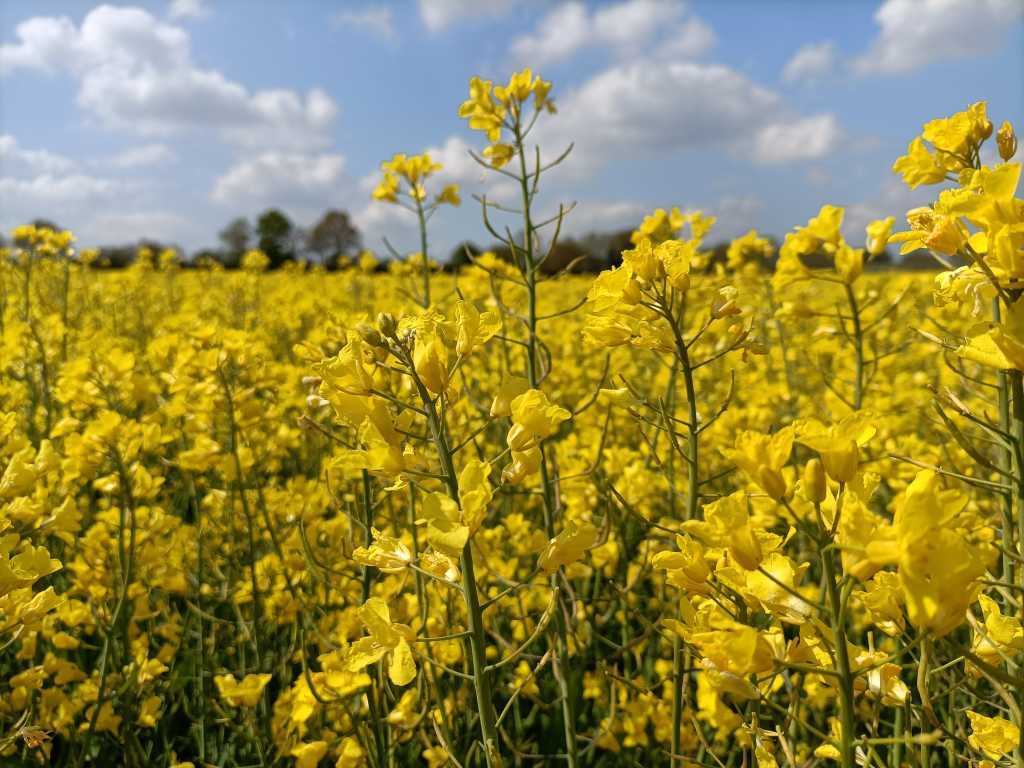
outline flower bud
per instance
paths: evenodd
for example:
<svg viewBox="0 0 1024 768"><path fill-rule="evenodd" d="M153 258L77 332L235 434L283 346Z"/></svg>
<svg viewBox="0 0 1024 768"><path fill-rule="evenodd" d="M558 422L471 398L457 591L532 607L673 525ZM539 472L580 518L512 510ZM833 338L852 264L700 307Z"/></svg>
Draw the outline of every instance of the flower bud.
<svg viewBox="0 0 1024 768"><path fill-rule="evenodd" d="M760 543L750 525L745 525L731 531L729 552L739 565L747 570L756 570L760 565L763 558L763 554Z"/></svg>
<svg viewBox="0 0 1024 768"><path fill-rule="evenodd" d="M386 345L379 332L372 327L361 322L357 327L357 331L364 342L373 347L380 347Z"/></svg>
<svg viewBox="0 0 1024 768"><path fill-rule="evenodd" d="M985 118L977 125L978 134L981 140L987 140L992 135L993 129L993 124L989 119Z"/></svg>
<svg viewBox="0 0 1024 768"><path fill-rule="evenodd" d="M380 331L385 337L394 338L397 330L397 322L391 313L382 312L377 315L377 324Z"/></svg>
<svg viewBox="0 0 1024 768"><path fill-rule="evenodd" d="M804 467L802 479L803 481L802 485L804 493L811 502L820 504L826 498L827 490L826 475L822 462L817 458L811 458Z"/></svg>
<svg viewBox="0 0 1024 768"><path fill-rule="evenodd" d="M758 469L758 483L768 496L777 501L781 500L786 494L787 490L786 483L780 472L766 465L761 465Z"/></svg>
<svg viewBox="0 0 1024 768"><path fill-rule="evenodd" d="M719 319L723 317L741 314L742 310L736 303L736 298L738 293L733 286L727 286L720 289L712 301L711 312L712 319Z"/></svg>
<svg viewBox="0 0 1024 768"><path fill-rule="evenodd" d="M825 452L822 455L825 470L829 477L838 482L842 483L850 481L856 474L859 464L859 450L856 442L851 439L846 441L845 446Z"/></svg>
<svg viewBox="0 0 1024 768"><path fill-rule="evenodd" d="M997 134L996 138L999 155L1003 161L1008 162L1015 154L1017 150L1017 141L1012 124L1008 121L1004 121Z"/></svg>

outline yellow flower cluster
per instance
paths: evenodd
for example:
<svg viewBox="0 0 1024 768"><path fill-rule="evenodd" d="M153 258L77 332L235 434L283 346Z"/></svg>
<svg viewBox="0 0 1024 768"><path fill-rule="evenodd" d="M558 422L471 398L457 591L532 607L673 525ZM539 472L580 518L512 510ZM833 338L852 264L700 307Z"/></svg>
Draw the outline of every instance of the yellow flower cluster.
<svg viewBox="0 0 1024 768"><path fill-rule="evenodd" d="M525 69L503 86L475 78L459 114L488 136L483 156L519 181L523 209L484 208L501 246L452 273L432 270L426 234L429 210L458 198L445 190L430 203L423 182L440 167L427 156L394 156L375 195L419 212L421 251L379 273L372 253L334 273L293 265L271 272L265 254L252 250L234 272L146 251L125 271L96 271L94 254L75 254L70 233L19 227L0 263L0 763L7 765L106 765L362 767L557 764L580 766L1003 766L1020 765L1024 643L1024 217L1012 127L994 132L982 104L927 126L895 168L911 184L947 184L933 205L908 212L909 231L892 235L893 217L869 224L862 249L844 239L842 208L827 205L776 246L754 230L713 251L713 216L667 207L642 219L619 263L592 277L544 270L561 219L535 217L534 195L545 166L530 166L524 140L537 119L553 112L549 84ZM936 274L868 270L890 241L937 255ZM985 167L983 143L994 136L1002 162Z"/></svg>

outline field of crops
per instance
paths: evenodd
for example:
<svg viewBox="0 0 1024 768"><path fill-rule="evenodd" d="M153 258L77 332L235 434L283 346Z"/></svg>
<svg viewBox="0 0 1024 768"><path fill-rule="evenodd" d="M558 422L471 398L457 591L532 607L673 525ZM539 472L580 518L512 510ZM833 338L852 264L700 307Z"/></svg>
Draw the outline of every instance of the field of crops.
<svg viewBox="0 0 1024 768"><path fill-rule="evenodd" d="M378 272L370 255L337 273L293 267L268 272L262 253L248 253L241 269L183 268L172 253L145 253L126 271L96 271L66 233L24 226L0 266L0 762L6 766L530 766L1020 766L1024 651L1024 213L1012 127L993 128L982 104L928 124L893 167L909 185L936 184L936 204L872 224L858 243L841 237L842 209L829 206L787 235L779 254L754 232L734 241L723 264L701 250L713 231L713 214L659 210L642 220L620 265L593 277L543 270L561 220L542 221L534 202L547 172L529 138L535 121L557 120L549 84L525 70L502 87L475 78L460 113L486 142L479 161L522 189L518 209L484 203L484 219L511 258L485 253L457 273L441 272L422 252ZM457 188L432 188L430 158L395 155L373 196L408 209L426 231L433 212L460 201ZM934 252L935 272L864 271L889 242Z"/></svg>

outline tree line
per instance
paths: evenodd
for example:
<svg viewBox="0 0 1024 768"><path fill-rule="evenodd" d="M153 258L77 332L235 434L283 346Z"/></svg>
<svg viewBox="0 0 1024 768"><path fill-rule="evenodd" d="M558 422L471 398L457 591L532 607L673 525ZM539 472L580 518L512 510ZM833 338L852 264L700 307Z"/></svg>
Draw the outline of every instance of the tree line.
<svg viewBox="0 0 1024 768"><path fill-rule="evenodd" d="M292 262L319 265L331 272L352 261L364 248L363 237L345 210L329 209L309 228L298 226L281 210L271 207L252 219L237 216L218 233L219 247L196 250L182 266L216 262L228 269L238 268L245 253L252 249L259 249L268 257L271 270ZM589 233L579 237L560 237L542 266L543 273L554 274L566 271L577 273L595 273L621 263L621 251L631 248L631 228L616 231ZM142 248L157 253L169 248L183 254L184 250L174 244L144 237L136 243L99 246L100 257L95 266L117 269L132 264ZM457 271L487 250L510 262L513 256L504 245L484 247L470 241L463 241L454 247L441 263L444 271ZM936 268L934 260L925 250L903 256L898 265L901 270L928 270ZM710 246L710 265L725 262L729 241L722 241ZM889 254L885 253L871 261L870 269L882 269L895 265ZM58 225L47 219L35 219L33 225L58 230ZM820 265L808 263L810 267L829 266L825 261ZM0 247L7 244L0 234Z"/></svg>

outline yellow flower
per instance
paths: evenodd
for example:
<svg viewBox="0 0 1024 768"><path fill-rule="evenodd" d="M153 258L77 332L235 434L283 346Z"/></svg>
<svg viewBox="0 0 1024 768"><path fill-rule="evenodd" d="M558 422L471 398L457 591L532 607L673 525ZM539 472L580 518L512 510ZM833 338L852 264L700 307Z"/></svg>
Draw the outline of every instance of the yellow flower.
<svg viewBox="0 0 1024 768"><path fill-rule="evenodd" d="M373 543L368 547L359 547L353 551L352 558L355 562L365 565L375 567L386 573L400 573L406 569L412 560L412 552L405 544L398 539L384 534L375 528L371 528Z"/></svg>
<svg viewBox="0 0 1024 768"><path fill-rule="evenodd" d="M981 658L993 666L1000 666L1003 662L1004 657L1012 657L1024 649L1024 629L1017 617L1002 614L997 603L987 595L981 594L978 598L984 618L983 626L975 629L972 644L972 651Z"/></svg>
<svg viewBox="0 0 1024 768"><path fill-rule="evenodd" d="M447 390L449 383L448 361L449 361L448 349L438 328L423 327L417 334L413 355L413 362L416 372L428 390L435 394L441 394Z"/></svg>
<svg viewBox="0 0 1024 768"><path fill-rule="evenodd" d="M314 741L314 742L299 744L292 749L289 754L296 758L296 768L315 768L322 757L326 754L328 746L326 741Z"/></svg>
<svg viewBox="0 0 1024 768"><path fill-rule="evenodd" d="M483 156L489 159L491 164L495 168L501 168L507 164L514 156L515 150L513 146L506 144L496 143L486 147L483 151Z"/></svg>
<svg viewBox="0 0 1024 768"><path fill-rule="evenodd" d="M946 635L964 623L968 607L974 600L978 590L978 581L984 574L993 552L985 543L973 543L957 525L968 499L959 491L943 489L937 474L929 469L918 473L907 489L896 511L891 531L887 534L880 532L878 539L868 544L867 555L878 564L894 563L898 565L898 574L910 622L920 629L929 629L939 636Z"/></svg>
<svg viewBox="0 0 1024 768"><path fill-rule="evenodd" d="M991 759L997 760L1010 753L1017 747L1020 732L1018 726L1000 717L988 717L970 710L966 713L970 721L972 733L968 738L968 742L972 748L982 752Z"/></svg>
<svg viewBox="0 0 1024 768"><path fill-rule="evenodd" d="M590 549L597 541L598 531L592 524L586 522L579 524L569 522L561 532L549 542L538 558L538 565L544 573L550 575L562 567L568 566L581 558L586 550Z"/></svg>
<svg viewBox="0 0 1024 768"><path fill-rule="evenodd" d="M787 494L787 485L781 471L789 459L795 434L793 427L786 427L770 436L750 431L741 432L737 437L734 449L721 449L723 454L746 474L750 480L756 483L773 499L780 500Z"/></svg>
<svg viewBox="0 0 1024 768"><path fill-rule="evenodd" d="M214 676L214 681L218 690L220 697L231 706L252 708L256 706L260 699L263 691L272 676L268 674L249 674L239 682L230 674Z"/></svg>
<svg viewBox="0 0 1024 768"><path fill-rule="evenodd" d="M922 138L917 137L909 143L907 154L896 160L892 167L893 172L900 174L907 185L912 189L924 184L938 184L946 179L946 168L941 164L936 156L927 149Z"/></svg>
<svg viewBox="0 0 1024 768"><path fill-rule="evenodd" d="M888 241L891 234L895 219L891 216L884 219L874 221L868 224L866 228L867 235L866 244L866 249L871 256L878 256L884 252Z"/></svg>
<svg viewBox="0 0 1024 768"><path fill-rule="evenodd" d="M437 204L449 204L455 206L460 206L461 200L459 193L459 186L456 184L447 184L436 197Z"/></svg>
<svg viewBox="0 0 1024 768"><path fill-rule="evenodd" d="M373 199L388 202L397 202L397 196L399 181L397 176L391 173L386 173L380 183L373 190L372 195Z"/></svg>
<svg viewBox="0 0 1024 768"><path fill-rule="evenodd" d="M501 329L501 319L496 313L486 312L481 315L470 302L460 301L456 305L456 323L457 329L456 352L459 356L465 356L480 348Z"/></svg>
<svg viewBox="0 0 1024 768"><path fill-rule="evenodd" d="M828 476L837 482L848 482L852 480L857 471L859 463L859 448L864 446L873 438L877 431L867 416L855 414L844 418L831 426L827 426L814 419L806 419L796 423L796 441L818 452Z"/></svg>
<svg viewBox="0 0 1024 768"><path fill-rule="evenodd" d="M412 630L406 625L392 622L390 611L386 603L381 598L371 597L359 609L359 615L370 635L352 643L348 650L347 666L350 671L355 672L389 655L388 676L395 685L403 686L408 684L416 677L416 667L410 644L414 638Z"/></svg>
<svg viewBox="0 0 1024 768"><path fill-rule="evenodd" d="M572 415L566 409L550 402L543 391L536 389L531 389L512 400L511 415L514 427L509 431L508 444L515 450L522 450L525 446L534 444L551 436L558 428L561 423L569 419Z"/></svg>
<svg viewBox="0 0 1024 768"><path fill-rule="evenodd" d="M707 582L711 575L711 570L706 559L706 553L701 544L689 536L677 535L676 540L678 551L665 551L657 553L652 559L651 563L654 568L667 570L667 581L689 593L704 594L710 592L710 587Z"/></svg>
<svg viewBox="0 0 1024 768"><path fill-rule="evenodd" d="M505 107L494 103L492 96L492 81L474 77L470 79L469 94L469 99L463 102L459 109L459 117L467 119L471 129L484 131L492 144L498 141L505 115Z"/></svg>

